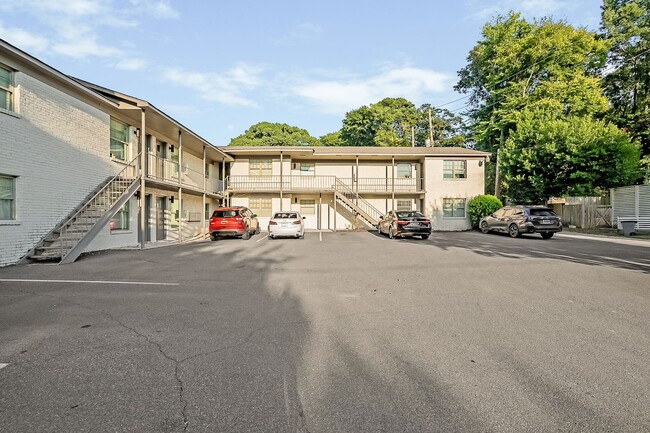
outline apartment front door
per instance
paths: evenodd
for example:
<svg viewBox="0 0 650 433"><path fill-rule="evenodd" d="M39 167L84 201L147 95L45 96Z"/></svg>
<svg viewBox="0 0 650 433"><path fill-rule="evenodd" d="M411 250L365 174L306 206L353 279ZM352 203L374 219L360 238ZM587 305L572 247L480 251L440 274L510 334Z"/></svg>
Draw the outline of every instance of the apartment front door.
<svg viewBox="0 0 650 433"><path fill-rule="evenodd" d="M150 222L152 214L152 208L151 210L152 200L152 196L148 193L145 197L145 220L144 225L145 239L147 242L151 241L151 233L150 226L151 226Z"/></svg>
<svg viewBox="0 0 650 433"><path fill-rule="evenodd" d="M165 215L166 201L166 197L157 197L156 200L156 241L164 240L166 236L165 227Z"/></svg>

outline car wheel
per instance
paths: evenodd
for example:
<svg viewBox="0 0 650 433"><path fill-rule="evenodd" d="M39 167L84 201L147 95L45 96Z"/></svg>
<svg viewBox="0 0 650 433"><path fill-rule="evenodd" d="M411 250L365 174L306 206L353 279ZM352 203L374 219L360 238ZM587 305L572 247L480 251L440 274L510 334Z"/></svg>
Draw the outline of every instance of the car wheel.
<svg viewBox="0 0 650 433"><path fill-rule="evenodd" d="M305 233L304 232L300 235L300 239L304 239L305 237Z"/></svg>
<svg viewBox="0 0 650 433"><path fill-rule="evenodd" d="M422 240L427 240L429 237L429 235L423 235L421 236Z"/></svg>
<svg viewBox="0 0 650 433"><path fill-rule="evenodd" d="M395 235L392 227L390 227L388 233L388 237L391 239L395 239Z"/></svg>
<svg viewBox="0 0 650 433"><path fill-rule="evenodd" d="M381 226L381 224L377 224L377 230L379 235L382 235Z"/></svg>
<svg viewBox="0 0 650 433"><path fill-rule="evenodd" d="M251 239L250 238L251 234L250 233L248 230L248 228L247 227L242 235L242 239L245 240Z"/></svg>
<svg viewBox="0 0 650 433"><path fill-rule="evenodd" d="M260 233L261 231L260 226L258 225L255 231L255 233L256 235Z"/></svg>
<svg viewBox="0 0 650 433"><path fill-rule="evenodd" d="M487 222L488 221L482 221L480 225L480 229L482 233L486 234L489 233L489 226Z"/></svg>
<svg viewBox="0 0 650 433"><path fill-rule="evenodd" d="M216 234L212 234L210 235L211 241L217 241L218 238Z"/></svg>
<svg viewBox="0 0 650 433"><path fill-rule="evenodd" d="M516 238L520 236L520 232L518 226L515 224L511 224L508 229L508 233L512 238Z"/></svg>
<svg viewBox="0 0 650 433"><path fill-rule="evenodd" d="M544 239L548 239L552 238L554 233L541 233L542 238Z"/></svg>

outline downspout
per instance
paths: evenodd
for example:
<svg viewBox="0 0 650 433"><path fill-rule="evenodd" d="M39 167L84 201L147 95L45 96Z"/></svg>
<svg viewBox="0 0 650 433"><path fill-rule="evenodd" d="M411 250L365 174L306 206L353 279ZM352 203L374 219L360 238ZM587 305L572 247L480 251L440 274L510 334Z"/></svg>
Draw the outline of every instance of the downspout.
<svg viewBox="0 0 650 433"><path fill-rule="evenodd" d="M395 208L395 190L394 186L395 180L395 157L393 154L392 159L392 179L391 183L392 195L392 210L396 209Z"/></svg>
<svg viewBox="0 0 650 433"><path fill-rule="evenodd" d="M206 174L208 174L206 171L206 147L207 146L203 145L203 192L202 196L203 200L202 203L203 205L201 215L202 215L201 220L201 228L202 232L205 232L206 228L205 224L206 222L205 216L206 198L207 183Z"/></svg>
<svg viewBox="0 0 650 433"><path fill-rule="evenodd" d="M179 165L178 188L179 202L178 207L179 211L178 224L178 238L179 242L182 242L182 210L183 212L182 205L182 185L181 181L182 175L182 154L183 156L182 147L182 133L179 128L178 138L179 152Z"/></svg>
<svg viewBox="0 0 650 433"><path fill-rule="evenodd" d="M144 249L146 237L145 232L147 214L145 216L145 194L146 160L145 156L146 150L146 129L145 131L146 122L145 109L141 108L141 125L139 141L140 145L140 196L139 201L140 211L139 226L138 230L140 234L140 249Z"/></svg>

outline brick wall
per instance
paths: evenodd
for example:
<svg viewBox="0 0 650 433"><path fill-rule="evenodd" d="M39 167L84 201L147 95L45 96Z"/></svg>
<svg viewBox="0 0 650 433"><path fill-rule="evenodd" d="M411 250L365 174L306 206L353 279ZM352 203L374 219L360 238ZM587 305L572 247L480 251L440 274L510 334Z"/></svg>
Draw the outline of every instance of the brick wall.
<svg viewBox="0 0 650 433"><path fill-rule="evenodd" d="M16 116L0 112L0 173L16 177L16 221L0 222L0 266L15 263L103 181L119 169L119 165L109 159L109 141L110 115L82 101L21 72L16 72L15 77L15 102Z"/></svg>

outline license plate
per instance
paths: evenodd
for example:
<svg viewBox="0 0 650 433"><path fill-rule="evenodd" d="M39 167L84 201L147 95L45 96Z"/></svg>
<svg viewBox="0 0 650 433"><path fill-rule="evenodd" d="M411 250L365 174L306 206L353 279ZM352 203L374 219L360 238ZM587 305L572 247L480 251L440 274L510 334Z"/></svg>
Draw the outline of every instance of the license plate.
<svg viewBox="0 0 650 433"><path fill-rule="evenodd" d="M544 224L552 224L552 221L550 220L542 220L541 223Z"/></svg>
<svg viewBox="0 0 650 433"><path fill-rule="evenodd" d="M419 223L411 223L407 225L410 227L420 227L421 224Z"/></svg>
<svg viewBox="0 0 650 433"><path fill-rule="evenodd" d="M291 225L288 223L281 223L281 226L284 227L288 227Z"/></svg>

